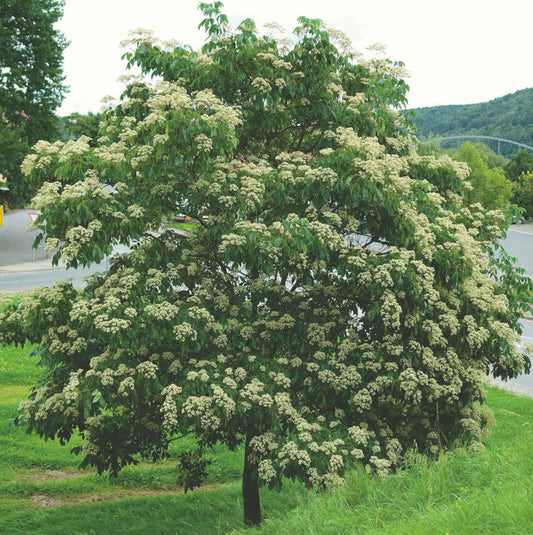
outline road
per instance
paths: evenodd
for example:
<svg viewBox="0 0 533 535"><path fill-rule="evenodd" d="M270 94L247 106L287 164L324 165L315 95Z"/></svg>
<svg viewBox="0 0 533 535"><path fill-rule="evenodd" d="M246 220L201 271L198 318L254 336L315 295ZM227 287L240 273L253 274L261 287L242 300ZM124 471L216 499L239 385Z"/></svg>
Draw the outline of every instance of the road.
<svg viewBox="0 0 533 535"><path fill-rule="evenodd" d="M14 293L33 289L42 286L53 286L57 280L72 280L73 284L76 288L82 288L85 284L84 279L92 273L106 270L106 262L86 268L72 269L59 268L30 271L3 271L0 267L0 292L5 292Z"/></svg>
<svg viewBox="0 0 533 535"><path fill-rule="evenodd" d="M29 213L35 212L31 210L15 210L5 213L3 220L3 226L0 227L0 266L16 265L29 262L39 261L48 258L41 244L38 250L32 248L33 243L36 236L36 231L27 231L27 227L30 222Z"/></svg>
<svg viewBox="0 0 533 535"><path fill-rule="evenodd" d="M37 232L28 230L28 225L30 221L29 213L33 213L33 210L14 210L5 214L2 227L0 227L0 292L16 292L28 290L41 286L53 286L57 280L64 280L71 279L75 287L80 288L84 286L84 279L92 273L104 271L110 266L107 260L88 268L68 269L61 267L52 268L51 260L41 245L37 250L33 249L33 245ZM121 253L129 250L123 246L117 246L113 253Z"/></svg>
<svg viewBox="0 0 533 535"><path fill-rule="evenodd" d="M529 277L533 277L533 224L525 224L518 226L512 225L505 240L500 241L509 255L517 259L517 265L524 268Z"/></svg>
<svg viewBox="0 0 533 535"><path fill-rule="evenodd" d="M516 259L517 265L525 269L526 273L529 277L533 277L533 224L516 225L512 225L507 235L506 239L501 242L507 252ZM529 319L521 319L524 330L521 339L521 345L525 346L533 343L533 320ZM522 375L510 381L533 389L533 372L528 375Z"/></svg>

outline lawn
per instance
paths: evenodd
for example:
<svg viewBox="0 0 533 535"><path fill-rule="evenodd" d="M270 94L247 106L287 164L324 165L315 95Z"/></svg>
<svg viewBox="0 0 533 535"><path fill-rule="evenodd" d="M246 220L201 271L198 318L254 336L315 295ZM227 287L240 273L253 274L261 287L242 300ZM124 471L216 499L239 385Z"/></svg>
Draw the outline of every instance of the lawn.
<svg viewBox="0 0 533 535"><path fill-rule="evenodd" d="M184 495L176 485L174 468L177 454L188 446L182 441L174 446L170 460L155 464L145 463L122 470L117 479L98 475L92 470L81 471L77 467L80 460L56 442L45 442L12 425L18 402L26 397L40 370L29 348L19 349L9 346L0 349L0 534L175 534L242 534L248 532L243 526L239 478L243 451L231 452L221 447L212 452L209 480L204 488ZM429 463L420 458L414 466L383 480L359 470L348 474L344 488L324 493L308 491L300 484L288 482L281 492L262 490L264 525L253 534L407 534L412 535L533 534L533 400L490 388L488 401L495 414L497 423L492 436L483 451L471 452L461 449L441 456L438 461Z"/></svg>
<svg viewBox="0 0 533 535"><path fill-rule="evenodd" d="M179 230L191 232L196 228L197 224L189 222L175 222L169 224L169 227Z"/></svg>

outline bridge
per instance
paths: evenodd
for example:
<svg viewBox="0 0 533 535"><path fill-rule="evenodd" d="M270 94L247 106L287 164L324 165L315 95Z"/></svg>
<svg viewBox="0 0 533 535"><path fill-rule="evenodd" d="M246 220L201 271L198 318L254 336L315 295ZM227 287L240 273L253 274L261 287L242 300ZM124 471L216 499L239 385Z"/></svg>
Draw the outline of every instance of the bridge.
<svg viewBox="0 0 533 535"><path fill-rule="evenodd" d="M533 147L528 145L511 140L506 139L497 137L482 135L458 135L454 136L448 136L437 138L442 141L446 140L465 139L478 139L496 141L498 142L498 150L497 152L499 156L501 153L500 147L502 142L512 144L528 150L533 152Z"/></svg>

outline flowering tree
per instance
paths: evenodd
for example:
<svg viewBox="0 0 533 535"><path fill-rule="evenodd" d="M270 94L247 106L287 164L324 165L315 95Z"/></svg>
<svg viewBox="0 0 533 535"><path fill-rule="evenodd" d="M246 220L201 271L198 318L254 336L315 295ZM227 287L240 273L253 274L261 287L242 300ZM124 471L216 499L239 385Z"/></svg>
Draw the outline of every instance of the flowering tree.
<svg viewBox="0 0 533 535"><path fill-rule="evenodd" d="M46 234L46 246L73 267L101 260L117 242L133 245L132 251L115 259L108 272L92 276L81 292L65 282L23 297L0 317L0 341L36 344L47 374L20 409L19 421L43 437L66 441L78 431L83 438L84 464L114 473L140 456L156 459L166 456L169 442L182 435L195 436L200 449L182 462L186 489L198 484L196 476L204 472L200 451L216 443L244 447L243 494L245 522L260 523L259 486L280 487L284 477L297 478L311 486L335 484L349 465L359 462L383 475L403 462L414 446L431 455L458 442L484 439L492 416L483 403L486 371L507 379L520 373L530 362L515 347L519 325L520 278L505 257L492 258L489 245L505 231L503 214L463 203L467 167L448 158L421 157L413 151L407 123L392 109L404 103L406 87L394 62L356 60L339 35L325 29L319 21L300 18L292 46L271 36L258 37L252 21L244 21L234 33L227 28L218 4L202 6L209 38L202 54L180 46L167 49L144 36L137 39L129 61L165 79L154 86L132 83L119 106L107 114L95 148L84 137L66 144L39 143L24 165L25 173L45 183L35 200L43 213L37 224ZM185 212L197 222L190 232L159 231L163 215L175 210Z"/></svg>

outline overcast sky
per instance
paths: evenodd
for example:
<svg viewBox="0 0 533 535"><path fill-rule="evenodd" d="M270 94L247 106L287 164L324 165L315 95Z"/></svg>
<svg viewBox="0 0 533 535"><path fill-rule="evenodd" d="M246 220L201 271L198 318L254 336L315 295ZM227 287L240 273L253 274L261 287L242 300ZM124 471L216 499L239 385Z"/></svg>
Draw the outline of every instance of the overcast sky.
<svg viewBox="0 0 533 535"><path fill-rule="evenodd" d="M259 25L269 22L280 22L288 31L294 28L300 15L322 19L328 26L342 30L349 36L357 50L364 52L367 46L377 42L386 45L389 59L404 61L410 74L409 107L483 102L533 85L533 0L365 0L225 0L223 9L233 27L249 16ZM123 87L117 80L125 71L120 42L127 37L129 31L138 28L152 29L162 39L175 39L200 49L205 34L197 29L202 17L194 0L66 0L64 15L58 26L71 43L65 51L64 71L70 91L60 109L59 114L95 112L101 108L101 99L107 95L118 97Z"/></svg>

